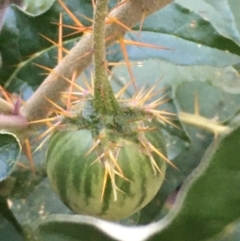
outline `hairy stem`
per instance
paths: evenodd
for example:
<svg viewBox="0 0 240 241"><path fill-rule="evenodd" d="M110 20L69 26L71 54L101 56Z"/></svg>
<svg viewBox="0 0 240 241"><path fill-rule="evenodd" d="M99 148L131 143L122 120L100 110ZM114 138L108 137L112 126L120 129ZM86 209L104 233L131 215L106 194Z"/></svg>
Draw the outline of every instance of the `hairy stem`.
<svg viewBox="0 0 240 241"><path fill-rule="evenodd" d="M3 114L9 114L13 112L14 108L14 106L6 101L4 99L0 98L0 113Z"/></svg>
<svg viewBox="0 0 240 241"><path fill-rule="evenodd" d="M0 130L7 130L13 132L18 131L22 131L28 127L28 122L26 118L18 115L0 115Z"/></svg>
<svg viewBox="0 0 240 241"><path fill-rule="evenodd" d="M118 102L115 98L112 88L108 80L107 72L106 67L107 69L105 58L106 60L105 39L105 19L107 15L108 11L108 0L98 0L96 4L94 16L93 33L93 47L94 53L93 60L95 69L94 72L94 106L97 112L104 114L112 114L116 113L119 108Z"/></svg>
<svg viewBox="0 0 240 241"><path fill-rule="evenodd" d="M64 79L66 78L71 79L73 72L75 71L79 74L92 62L92 34L88 34L81 38L81 39L65 58L59 63L38 89L21 110L21 114L25 116L30 121L38 120L45 118L54 107L52 105L48 100L49 99L56 103L60 97L62 92L63 92L69 87L69 83ZM147 16L162 8L174 0L129 0L113 10L110 14L111 17L117 19L124 25L130 28L134 26L137 22L141 21L142 17ZM109 45L113 43L118 37L123 35L127 30L122 26L116 23L108 24L105 30L106 44Z"/></svg>

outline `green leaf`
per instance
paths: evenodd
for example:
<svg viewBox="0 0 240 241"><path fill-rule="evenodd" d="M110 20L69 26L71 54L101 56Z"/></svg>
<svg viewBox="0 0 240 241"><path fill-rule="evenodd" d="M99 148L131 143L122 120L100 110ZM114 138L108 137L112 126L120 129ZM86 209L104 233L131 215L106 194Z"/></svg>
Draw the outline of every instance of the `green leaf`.
<svg viewBox="0 0 240 241"><path fill-rule="evenodd" d="M221 35L233 40L240 46L240 42L239 19L239 14L237 10L239 6L239 0L220 0L222 1L214 0L210 1L206 0L199 1L177 0L176 2L180 4L191 11L196 13L209 21L214 27Z"/></svg>
<svg viewBox="0 0 240 241"><path fill-rule="evenodd" d="M18 176L15 186L15 188L9 198L12 204L11 209L16 218L22 225L27 226L39 218L46 218L50 214L73 214L61 201L58 197L53 191L49 182L48 178L44 177L40 175L36 177L32 177L32 175L28 172L23 172L23 170L20 174L14 176Z"/></svg>
<svg viewBox="0 0 240 241"><path fill-rule="evenodd" d="M169 34L157 33L146 31L141 31L141 36L139 39L137 32L132 31L131 33L126 34L126 39L128 39L142 43L146 43L173 49L173 50L163 50L152 48L145 48L131 45L127 47L128 51L128 55L131 60L136 61L145 60L151 58L156 58L180 65L208 65L216 67L222 67L234 65L240 63L240 56L219 49L213 48L189 41ZM115 51L116 53L109 56L109 61L114 62L120 61L124 59L120 48L115 45L108 51Z"/></svg>
<svg viewBox="0 0 240 241"><path fill-rule="evenodd" d="M60 200L52 189L46 174L46 168L45 157L47 145L43 145L39 151L33 153L33 158L36 171L35 175L29 167L29 160L22 154L19 161L22 164L14 170L12 176L15 180L15 184L13 189L11 193L8 197L11 203L11 210L17 219L22 225L26 226L34 221L39 218L44 217L50 214L67 214L72 213ZM33 145L31 150L35 150L38 146ZM41 134L43 130L38 132L40 136L40 132ZM25 167L24 170L21 166Z"/></svg>
<svg viewBox="0 0 240 241"><path fill-rule="evenodd" d="M40 0L36 1L28 0L24 0L24 10L29 13L33 15L39 15L43 13L49 9L53 4L56 1L54 0Z"/></svg>
<svg viewBox="0 0 240 241"><path fill-rule="evenodd" d="M23 240L22 233L22 229L20 225L16 220L12 213L9 209L6 199L0 196L0 227L1 241L10 241L8 240L17 241L21 241Z"/></svg>
<svg viewBox="0 0 240 241"><path fill-rule="evenodd" d="M240 55L239 37L239 33L237 32L234 20L225 0L221 1L211 1L211 3L207 3L206 1L175 1L174 3L170 4L163 9L146 18L143 27L143 31L148 31L167 34L187 40L198 45L198 47L202 46L206 46L224 51L227 50L232 53ZM239 0L232 0L228 3L235 3ZM236 36L231 37L234 32ZM213 6L209 5L213 3ZM216 5L222 5L220 6L214 6ZM236 9L238 9L236 5Z"/></svg>
<svg viewBox="0 0 240 241"><path fill-rule="evenodd" d="M208 149L200 165L191 175L186 181L179 194L174 208L163 220L158 223L159 233L154 235L149 241L158 240L172 240L185 241L200 240L202 241L207 240L220 232L230 223L240 218L240 195L238 190L240 179L240 165L238 152L240 143L240 126L218 139L214 140Z"/></svg>
<svg viewBox="0 0 240 241"><path fill-rule="evenodd" d="M214 119L220 123L226 122L227 120L233 118L240 108L239 103L240 97L240 93L237 94L227 93L224 91L207 83L205 83L198 81L193 82L184 82L175 88L175 102L178 107L179 113L181 111L194 114L195 110L194 102L197 97L199 110L199 115L210 119Z"/></svg>
<svg viewBox="0 0 240 241"><path fill-rule="evenodd" d="M98 240L111 241L115 239L111 238L103 232L108 228L110 229L116 225L87 216L73 215L51 215L38 224L35 234L39 239L39 241L67 241L65 240L72 241L94 241ZM102 233L99 229L103 230Z"/></svg>
<svg viewBox="0 0 240 241"><path fill-rule="evenodd" d="M226 226L224 230L219 235L208 241L239 241L240 235L240 224L239 220L236 222L230 223L230 224Z"/></svg>
<svg viewBox="0 0 240 241"><path fill-rule="evenodd" d="M2 60L3 64L0 70L0 84L8 87L11 92L22 92L22 88L28 88L31 93L40 85L45 77L46 71L34 65L37 64L51 68L53 68L57 63L57 51L55 47L41 35L43 35L55 42L58 42L58 25L60 12L64 12L63 17L64 24L69 25L75 25L71 19L63 10L57 1L56 1L51 5L52 1L45 1L44 4L50 9L42 11L41 15L32 16L15 5L10 6L6 11L3 20L3 26L0 35L0 49L2 56ZM87 0L83 1L67 0L64 2L73 13L77 14L78 19L86 26L88 26L92 23L81 16L82 15L91 18L93 13L92 2ZM72 34L64 39L65 43L72 39L70 46L64 46L68 49L72 47L75 42L82 34L73 35L74 30L64 27L63 36ZM30 4L41 5L42 1L29 1ZM51 7L49 8L48 3ZM35 9L34 11L39 11Z"/></svg>
<svg viewBox="0 0 240 241"><path fill-rule="evenodd" d="M1 181L5 179L11 174L15 167L17 162L18 162L21 152L21 145L17 137L13 134L8 132L0 131L0 181Z"/></svg>
<svg viewBox="0 0 240 241"><path fill-rule="evenodd" d="M141 60L149 58L158 58L169 61L176 64L183 65L209 65L217 67L222 67L232 65L239 63L240 47L240 34L237 29L236 25L237 23L228 5L228 3L234 6L237 0L230 1L211 1L211 4L206 1L195 2L189 1L178 1L168 5L163 9L146 18L141 29L141 37L136 33L128 33L126 36L132 40L144 43L150 43L159 46L168 47L174 50L161 50L139 47L128 46L128 51L130 59L135 60ZM109 56L111 61L118 61L123 59L120 49L115 55ZM134 28L138 30L138 26Z"/></svg>
<svg viewBox="0 0 240 241"><path fill-rule="evenodd" d="M0 212L0 229L1 237L1 241L10 241L8 240L17 241L23 241L23 237L18 233L16 231L14 227L11 223L11 222L4 218Z"/></svg>

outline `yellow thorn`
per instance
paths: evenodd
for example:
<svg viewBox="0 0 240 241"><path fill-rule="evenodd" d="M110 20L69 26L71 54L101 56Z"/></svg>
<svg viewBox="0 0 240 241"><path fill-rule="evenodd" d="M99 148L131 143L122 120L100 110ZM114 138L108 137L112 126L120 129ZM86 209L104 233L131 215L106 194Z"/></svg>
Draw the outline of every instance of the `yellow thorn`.
<svg viewBox="0 0 240 241"><path fill-rule="evenodd" d="M156 174L156 170L154 169L157 169L157 170L160 174L160 175L164 176L164 174L159 167L154 159L150 153L149 159L150 157L151 165L153 166L154 170L155 175Z"/></svg>
<svg viewBox="0 0 240 241"><path fill-rule="evenodd" d="M94 49L90 50L91 51L87 52L78 58L77 57L76 61L81 59L85 57L94 51L92 50Z"/></svg>
<svg viewBox="0 0 240 241"><path fill-rule="evenodd" d="M105 154L103 153L95 159L90 165L90 166L94 164L98 161L100 160L101 162L101 158L104 157Z"/></svg>
<svg viewBox="0 0 240 241"><path fill-rule="evenodd" d="M147 145L144 141L140 139L140 142L144 147L148 157L149 157L151 166L153 170L155 176L157 172L156 171L156 165L157 167L157 169L161 175L162 173L162 172L159 167L158 167L154 159L148 149L149 149Z"/></svg>
<svg viewBox="0 0 240 241"><path fill-rule="evenodd" d="M108 150L110 151L107 151L107 155L109 156L111 161L112 161L114 165L118 170L121 174L123 177L124 175L118 163L116 158L114 156L112 152L113 151Z"/></svg>
<svg viewBox="0 0 240 241"><path fill-rule="evenodd" d="M49 38L39 33L39 35L40 35L55 46L59 48L57 49L60 49L66 53L67 55L69 52L70 51L66 49L60 45Z"/></svg>
<svg viewBox="0 0 240 241"><path fill-rule="evenodd" d="M63 58L63 54L62 47L63 49L62 34L62 13L60 13L59 18L59 26L58 41L58 47L59 45L58 50L58 65L60 62Z"/></svg>
<svg viewBox="0 0 240 241"><path fill-rule="evenodd" d="M116 202L117 198L117 187L115 181L115 176L113 170L114 170L113 167L111 167L109 163L106 161L105 163L104 161L105 169L109 170L108 171L108 173L110 177L113 191L114 199Z"/></svg>
<svg viewBox="0 0 240 241"><path fill-rule="evenodd" d="M130 0L123 0L119 2L118 0L118 4L112 9L110 10L112 11L120 6L124 4L128 1Z"/></svg>
<svg viewBox="0 0 240 241"><path fill-rule="evenodd" d="M104 167L105 173L104 171L103 185L101 195L101 201L102 203L103 199L105 192L107 181L108 176L108 172L107 168Z"/></svg>
<svg viewBox="0 0 240 241"><path fill-rule="evenodd" d="M34 124L43 123L56 120L56 117L50 117L52 118L47 118L39 120L33 121L28 122L28 124Z"/></svg>
<svg viewBox="0 0 240 241"><path fill-rule="evenodd" d="M54 72L54 69L48 68L50 67L43 66L39 64L35 63L33 63L35 66L36 64L36 66L48 71L47 75L48 74L49 76L49 73Z"/></svg>
<svg viewBox="0 0 240 241"><path fill-rule="evenodd" d="M77 71L74 71L72 77L70 84L69 91L69 93L67 103L67 109L68 111L71 107L71 99L73 87L75 83L77 76Z"/></svg>
<svg viewBox="0 0 240 241"><path fill-rule="evenodd" d="M132 83L135 90L137 90L135 79L133 75L133 74L130 63L128 56L127 50L124 42L123 37L120 37L118 38L122 52L127 65L127 67Z"/></svg>
<svg viewBox="0 0 240 241"><path fill-rule="evenodd" d="M38 146L33 152L34 153L41 149L50 137L52 135L48 135Z"/></svg>
<svg viewBox="0 0 240 241"><path fill-rule="evenodd" d="M154 101L148 104L147 106L151 108L155 108L163 104L168 102L170 100L166 99L163 99L166 97L164 96L161 97Z"/></svg>
<svg viewBox="0 0 240 241"><path fill-rule="evenodd" d="M62 78L66 80L66 81L72 85L77 89L82 92L86 91L85 90L85 89L73 82L73 78L72 80L70 80L67 78L63 76L61 76ZM75 75L73 75L74 78L76 74L77 74L76 72Z"/></svg>
<svg viewBox="0 0 240 241"><path fill-rule="evenodd" d="M95 0L92 0L92 5L94 10L96 6L96 3L93 1Z"/></svg>
<svg viewBox="0 0 240 241"><path fill-rule="evenodd" d="M143 95L144 97L144 93L146 86L144 86L140 89L141 90L137 92L133 95L132 99L137 100L142 98Z"/></svg>
<svg viewBox="0 0 240 241"><path fill-rule="evenodd" d="M139 30L138 37L140 37L140 35L143 25L146 15L146 11L144 11L141 19L140 24Z"/></svg>
<svg viewBox="0 0 240 241"><path fill-rule="evenodd" d="M200 114L199 106L199 102L197 93L195 93L194 104L194 109L195 115L199 116Z"/></svg>
<svg viewBox="0 0 240 241"><path fill-rule="evenodd" d="M131 182L132 184L132 181L124 176L120 173L118 171L114 170L114 173L122 178L127 181ZM121 191L124 193L122 190ZM119 188L119 190L120 190L120 189Z"/></svg>
<svg viewBox="0 0 240 241"><path fill-rule="evenodd" d="M125 25L120 21L116 18L115 17L107 16L108 19L110 19L105 22L106 24L115 23L116 23L127 30L128 32L132 32L132 29Z"/></svg>
<svg viewBox="0 0 240 241"><path fill-rule="evenodd" d="M76 18L74 14L72 14L72 13L62 0L58 0L59 3L65 11L66 11L69 16L77 26L85 26L79 21L80 20Z"/></svg>
<svg viewBox="0 0 240 241"><path fill-rule="evenodd" d="M157 91L153 92L159 83L162 79L162 77L146 92L147 93L143 96L145 97L142 97L139 103L142 105L148 100L155 96L163 91L162 89L161 89ZM163 98L162 96L161 98Z"/></svg>
<svg viewBox="0 0 240 241"><path fill-rule="evenodd" d="M115 95L116 98L121 98L123 94L124 94L131 83L130 81L129 83L125 84L125 86L120 89Z"/></svg>
<svg viewBox="0 0 240 241"><path fill-rule="evenodd" d="M71 117L72 116L61 107L48 98L47 97L43 97L48 101L55 107L59 110L60 110L60 113L65 116Z"/></svg>
<svg viewBox="0 0 240 241"><path fill-rule="evenodd" d="M31 169L34 175L36 175L36 171L32 155L31 147L29 139L28 138L25 140L24 147L25 151L24 151L26 156L27 156L29 162L31 167Z"/></svg>
<svg viewBox="0 0 240 241"><path fill-rule="evenodd" d="M85 75L82 75L82 77L83 81L86 86L88 90L92 95L92 97L94 93L92 92L94 92L93 83L90 85L88 82L87 77L86 79Z"/></svg>
<svg viewBox="0 0 240 241"><path fill-rule="evenodd" d="M162 158L173 167L178 170L178 168L165 156L156 148L152 145L152 143L148 141L147 144L151 150L157 154Z"/></svg>
<svg viewBox="0 0 240 241"><path fill-rule="evenodd" d="M61 122L59 122L55 124L50 127L45 131L38 136L33 140L33 142L41 140L41 139L47 135L57 127L60 123Z"/></svg>
<svg viewBox="0 0 240 241"><path fill-rule="evenodd" d="M1 86L0 85L0 90L3 96L8 103L13 104L15 104L13 102L9 96L12 96Z"/></svg>
<svg viewBox="0 0 240 241"><path fill-rule="evenodd" d="M87 152L84 157L86 157L87 156L95 150L99 144L100 143L100 139L97 139L96 141L92 146Z"/></svg>
<svg viewBox="0 0 240 241"><path fill-rule="evenodd" d="M129 40L124 39L124 43L127 45L132 45L141 47L145 47L150 48L164 50L174 50L174 49L161 46L150 44L140 42Z"/></svg>

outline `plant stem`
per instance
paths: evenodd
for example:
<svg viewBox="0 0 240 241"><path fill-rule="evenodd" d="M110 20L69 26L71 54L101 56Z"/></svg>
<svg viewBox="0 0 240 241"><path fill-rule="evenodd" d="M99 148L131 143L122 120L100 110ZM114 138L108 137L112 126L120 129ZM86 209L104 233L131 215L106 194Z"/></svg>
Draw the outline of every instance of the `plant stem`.
<svg viewBox="0 0 240 241"><path fill-rule="evenodd" d="M194 114L184 113L186 112L180 112L178 116L181 121L186 124L193 126L198 127L204 130L209 131L217 135L221 133L224 133L230 130L230 128L226 126L221 125L215 121L210 119L205 118L205 117Z"/></svg>
<svg viewBox="0 0 240 241"><path fill-rule="evenodd" d="M4 99L0 98L0 113L3 114L11 114L14 109L14 106L6 101Z"/></svg>
<svg viewBox="0 0 240 241"><path fill-rule="evenodd" d="M92 61L92 34L87 34L73 47L68 55L59 63L34 94L21 109L21 114L27 118L30 121L46 118L54 107L46 98L50 99L54 102L57 102L61 96L61 93L69 87L69 84L63 77L70 79L75 70L80 74ZM144 17L142 16L147 16L157 11L173 1L173 0L130 0L116 8L110 13L111 17L116 19L123 24L122 26L115 23L115 22L106 26L106 38L108 39L105 44L109 45L113 43L119 36L123 36L127 30L124 25L130 28L132 27Z"/></svg>
<svg viewBox="0 0 240 241"><path fill-rule="evenodd" d="M107 15L108 11L108 0L97 0L94 16L93 33L93 51L94 49L93 61L95 66L94 75L94 97L93 101L96 111L102 114L113 114L117 112L119 108L118 103L114 95L114 93L108 79L106 68L107 68L105 58L106 60L105 39L105 19Z"/></svg>
<svg viewBox="0 0 240 241"><path fill-rule="evenodd" d="M18 131L22 131L28 127L28 122L26 118L18 115L0 115L0 130L6 130L12 132Z"/></svg>

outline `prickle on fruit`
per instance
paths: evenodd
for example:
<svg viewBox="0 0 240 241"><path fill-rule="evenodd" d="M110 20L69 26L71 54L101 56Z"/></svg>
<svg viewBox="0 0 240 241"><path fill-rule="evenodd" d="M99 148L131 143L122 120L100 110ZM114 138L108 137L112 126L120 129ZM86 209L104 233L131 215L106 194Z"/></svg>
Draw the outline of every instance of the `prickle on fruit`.
<svg viewBox="0 0 240 241"><path fill-rule="evenodd" d="M143 89L130 100L125 100L120 98L116 98L120 107L115 114L102 114L95 110L92 96L80 101L70 111L63 119L61 123L55 130L50 139L47 155L47 172L51 183L54 189L64 203L72 210L76 213L89 215L109 220L117 221L128 217L141 209L151 201L161 187L164 177L167 163L165 143L159 122L160 119L166 120L164 116L162 119L161 111L155 109L162 103L161 99L155 101L151 104L144 104L152 95L152 89L147 92L143 95L145 89Z"/></svg>

